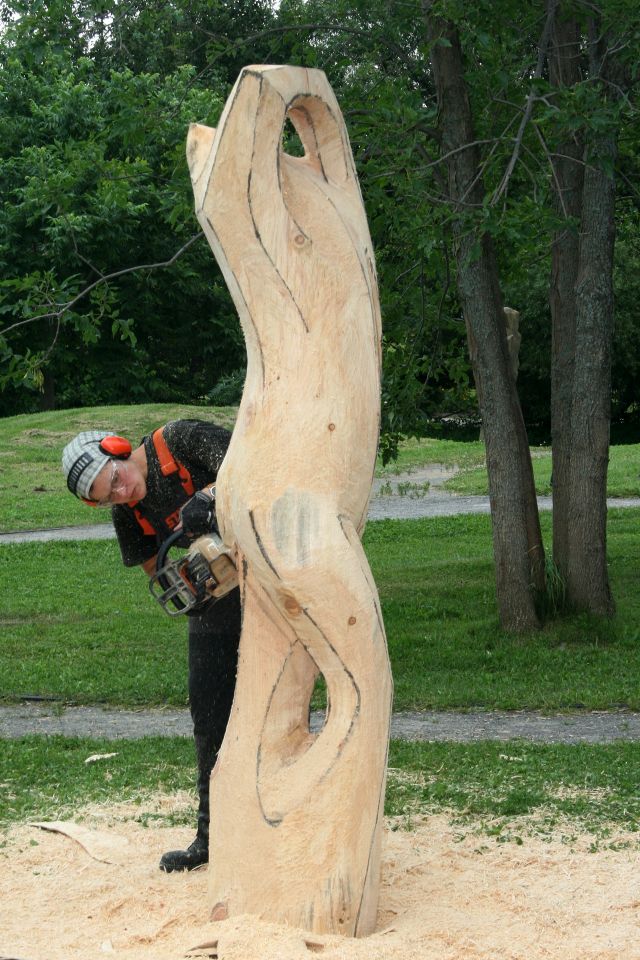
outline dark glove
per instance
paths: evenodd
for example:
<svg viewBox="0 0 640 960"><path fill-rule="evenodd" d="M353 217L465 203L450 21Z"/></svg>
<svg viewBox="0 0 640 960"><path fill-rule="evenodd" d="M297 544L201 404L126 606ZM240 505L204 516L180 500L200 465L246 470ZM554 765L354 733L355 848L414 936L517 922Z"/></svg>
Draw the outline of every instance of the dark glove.
<svg viewBox="0 0 640 960"><path fill-rule="evenodd" d="M217 529L216 525L215 500L211 487L208 492L199 491L189 500L183 506L180 511L180 519L185 535L190 538L196 538Z"/></svg>

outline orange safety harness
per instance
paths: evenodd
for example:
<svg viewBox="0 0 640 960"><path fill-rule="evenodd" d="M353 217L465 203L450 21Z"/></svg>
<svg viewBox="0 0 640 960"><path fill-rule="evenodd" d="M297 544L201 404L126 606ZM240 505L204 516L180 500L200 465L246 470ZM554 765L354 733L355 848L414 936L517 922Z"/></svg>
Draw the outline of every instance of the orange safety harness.
<svg viewBox="0 0 640 960"><path fill-rule="evenodd" d="M152 439L162 475L166 477L175 476L181 485L188 498L194 495L195 489L191 475L187 468L173 457L163 436L163 427L155 430L152 435ZM136 519L144 534L159 537L160 533L148 517L144 515L139 506L140 501L132 501L128 505L132 510ZM171 530L177 525L179 518L179 508L161 521L156 521L159 526L167 528L164 533Z"/></svg>

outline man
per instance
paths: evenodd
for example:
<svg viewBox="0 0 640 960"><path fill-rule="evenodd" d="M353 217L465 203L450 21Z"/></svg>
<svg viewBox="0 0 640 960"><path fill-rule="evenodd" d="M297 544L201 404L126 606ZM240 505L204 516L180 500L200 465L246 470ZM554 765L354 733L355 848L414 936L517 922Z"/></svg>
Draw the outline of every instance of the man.
<svg viewBox="0 0 640 960"><path fill-rule="evenodd" d="M86 431L77 435L63 450L62 463L69 490L89 505L111 507L112 517L125 566L141 566L149 576L154 575L158 547L180 523L185 534L182 544L215 528L215 501L212 487L231 438L228 430L199 420L179 420L170 422L145 438L134 450L127 439L102 431ZM188 686L197 760L199 801L197 835L188 849L165 852L159 863L164 871L189 870L208 862L209 820L209 778L226 729L233 699L241 622L239 589L235 589L215 603L211 601L191 612L188 621L189 677Z"/></svg>

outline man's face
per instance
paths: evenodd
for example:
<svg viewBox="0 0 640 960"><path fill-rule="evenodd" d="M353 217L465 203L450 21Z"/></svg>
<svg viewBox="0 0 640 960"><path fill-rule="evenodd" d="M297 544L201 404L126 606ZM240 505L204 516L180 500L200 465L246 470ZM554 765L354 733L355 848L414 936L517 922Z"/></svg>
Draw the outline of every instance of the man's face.
<svg viewBox="0 0 640 960"><path fill-rule="evenodd" d="M109 506L113 504L126 503L142 499L146 492L146 484L138 465L133 461L110 460L99 473L92 485L90 490L91 499L101 506Z"/></svg>

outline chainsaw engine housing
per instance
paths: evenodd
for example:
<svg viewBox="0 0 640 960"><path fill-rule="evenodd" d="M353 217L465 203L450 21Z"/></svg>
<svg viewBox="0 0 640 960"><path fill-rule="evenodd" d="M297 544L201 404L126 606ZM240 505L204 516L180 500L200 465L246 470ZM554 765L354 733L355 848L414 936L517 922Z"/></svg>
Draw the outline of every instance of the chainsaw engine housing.
<svg viewBox="0 0 640 960"><path fill-rule="evenodd" d="M158 551L156 570L149 583L150 592L169 616L186 614L220 598L228 593L238 585L238 574L234 563L217 533L210 533L195 540L187 554L173 560L168 560L169 551L183 533L178 531L168 538Z"/></svg>

